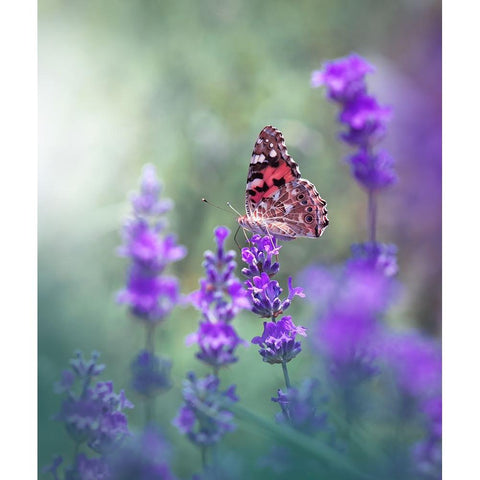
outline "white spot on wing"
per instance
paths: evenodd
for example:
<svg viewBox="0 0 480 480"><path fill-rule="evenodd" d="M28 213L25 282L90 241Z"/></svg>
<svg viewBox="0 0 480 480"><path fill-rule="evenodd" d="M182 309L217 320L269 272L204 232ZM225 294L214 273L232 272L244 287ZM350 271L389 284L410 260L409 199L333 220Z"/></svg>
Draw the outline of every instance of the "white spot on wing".
<svg viewBox="0 0 480 480"><path fill-rule="evenodd" d="M273 158L274 156L275 158L277 154L275 150L273 149L272 149L269 154L269 156Z"/></svg>

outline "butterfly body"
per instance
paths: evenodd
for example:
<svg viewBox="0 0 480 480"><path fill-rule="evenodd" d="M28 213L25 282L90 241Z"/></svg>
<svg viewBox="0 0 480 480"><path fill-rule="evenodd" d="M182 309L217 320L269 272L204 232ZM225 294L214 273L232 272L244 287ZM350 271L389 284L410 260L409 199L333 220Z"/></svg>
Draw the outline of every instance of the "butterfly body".
<svg viewBox="0 0 480 480"><path fill-rule="evenodd" d="M302 178L298 166L288 153L282 133L272 126L266 126L260 133L253 150L247 180L245 205L247 214L239 217L238 222L240 226L254 233L267 234L274 236L281 240L291 240L297 237L320 237L328 224L326 203L320 196L312 183Z"/></svg>

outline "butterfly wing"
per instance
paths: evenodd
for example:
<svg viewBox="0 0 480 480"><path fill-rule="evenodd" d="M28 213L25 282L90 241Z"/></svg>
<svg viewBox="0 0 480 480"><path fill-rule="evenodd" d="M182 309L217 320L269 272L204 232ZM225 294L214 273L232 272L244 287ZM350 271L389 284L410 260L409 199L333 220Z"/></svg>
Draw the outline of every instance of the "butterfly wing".
<svg viewBox="0 0 480 480"><path fill-rule="evenodd" d="M257 232L269 233L283 240L292 239L298 236L311 237L319 237L328 224L326 202L321 198L313 184L307 180L301 178L298 166L288 153L282 133L272 126L266 126L261 132L254 146L247 179L246 200L246 227Z"/></svg>

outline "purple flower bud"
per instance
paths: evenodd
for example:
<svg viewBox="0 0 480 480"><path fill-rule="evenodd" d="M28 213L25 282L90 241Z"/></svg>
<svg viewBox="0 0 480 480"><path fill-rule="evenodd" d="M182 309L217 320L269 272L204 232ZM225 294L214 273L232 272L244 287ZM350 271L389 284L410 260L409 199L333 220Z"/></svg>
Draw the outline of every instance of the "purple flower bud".
<svg viewBox="0 0 480 480"><path fill-rule="evenodd" d="M157 356L146 350L142 350L134 359L130 366L132 374L132 379L131 384L133 389L138 393L146 397L152 397L171 388L172 384L170 376L171 362L167 359Z"/></svg>
<svg viewBox="0 0 480 480"><path fill-rule="evenodd" d="M203 265L205 269L206 277L200 280L200 289L192 293L189 298L191 303L201 312L205 320L213 323L222 322L226 323L231 322L241 309L249 308L250 304L246 292L234 272L236 267L235 256L235 251L224 251L224 243L230 231L225 227L220 226L215 229L215 235L217 242L217 251L214 253L210 251L205 252Z"/></svg>

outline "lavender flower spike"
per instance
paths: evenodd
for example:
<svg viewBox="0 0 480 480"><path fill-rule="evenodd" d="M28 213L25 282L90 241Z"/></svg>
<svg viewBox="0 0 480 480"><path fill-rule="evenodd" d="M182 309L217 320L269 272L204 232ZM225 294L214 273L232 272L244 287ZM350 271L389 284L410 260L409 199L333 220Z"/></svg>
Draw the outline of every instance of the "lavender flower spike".
<svg viewBox="0 0 480 480"><path fill-rule="evenodd" d="M180 299L178 280L174 277L164 275L164 271L168 265L184 258L187 252L184 246L177 245L174 235L164 235L166 221L160 217L172 208L172 201L160 199L161 186L156 176L155 169L151 164L143 168L140 193L132 195L131 199L133 211L132 216L125 224L123 230L123 244L118 250L119 255L129 258L131 262L127 276L126 287L117 294L117 301L129 306L130 312L136 317L144 321L147 327L156 325L167 317Z"/></svg>
<svg viewBox="0 0 480 480"><path fill-rule="evenodd" d="M200 323L198 331L188 336L186 340L187 346L197 342L200 350L196 355L198 359L213 367L215 372L221 367L228 365L237 361L235 350L239 344L247 344L237 334L231 323L234 318L241 309L250 308L250 303L242 284L235 275L236 264L234 250L225 251L225 242L230 232L225 226L219 226L214 231L217 247L216 252L206 251L203 265L205 269L205 278L200 279L200 289L190 295L190 302L202 313L203 319Z"/></svg>

